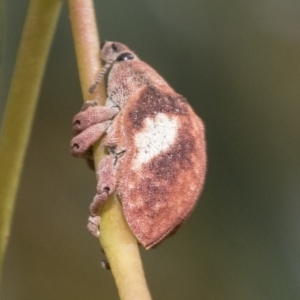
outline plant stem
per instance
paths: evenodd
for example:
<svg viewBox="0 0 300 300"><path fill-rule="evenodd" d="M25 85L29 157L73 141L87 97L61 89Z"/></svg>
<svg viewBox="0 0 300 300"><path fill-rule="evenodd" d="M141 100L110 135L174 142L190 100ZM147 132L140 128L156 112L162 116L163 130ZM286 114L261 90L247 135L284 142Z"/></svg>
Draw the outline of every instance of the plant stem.
<svg viewBox="0 0 300 300"><path fill-rule="evenodd" d="M0 180L1 184L0 195L0 266L1 270L10 232L11 223L16 195L20 179L24 159L29 138L41 84L50 47L54 32L57 22L61 6L61 0L31 0L28 11L16 63L6 107L0 137Z"/></svg>
<svg viewBox="0 0 300 300"><path fill-rule="evenodd" d="M124 218L122 208L118 199L115 197L108 201L101 213L101 243L107 256L109 262L119 291L120 299L125 300L151 300L151 296L149 291L147 285L140 256L137 242L130 230Z"/></svg>
<svg viewBox="0 0 300 300"><path fill-rule="evenodd" d="M109 261L118 289L121 300L151 300L144 275L137 242L135 238L128 227L123 215L122 208L116 196L112 196L107 202L101 212L101 243ZM97 74L101 70L100 59L100 53L98 36L93 4L92 0L68 0L69 6L71 22L80 75L82 91L85 101L92 97L88 93L88 89L95 79ZM93 148L96 167L104 155L104 147L100 143ZM103 83L93 95L93 98L98 100L100 104L104 105L105 95Z"/></svg>

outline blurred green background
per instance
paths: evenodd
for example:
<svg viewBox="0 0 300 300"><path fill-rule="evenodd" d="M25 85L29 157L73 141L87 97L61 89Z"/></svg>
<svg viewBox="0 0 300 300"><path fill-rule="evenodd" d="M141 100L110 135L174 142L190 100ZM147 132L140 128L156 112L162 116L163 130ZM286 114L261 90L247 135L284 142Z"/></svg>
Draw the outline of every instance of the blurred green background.
<svg viewBox="0 0 300 300"><path fill-rule="evenodd" d="M201 0L171 1L153 0L111 1L97 0L96 5L98 21L102 40L116 40L126 44L167 79L176 90L187 98L206 124L209 164L205 188L200 201L191 217L178 233L154 250L147 251L141 250L147 279L154 299L249 300L300 300L300 134L300 2L295 0L282 1L276 0L244 1ZM18 196L11 237L5 263L0 298L4 300L97 299L119 299L111 273L100 268L100 262L104 257L97 242L86 230L88 207L95 192L95 177L83 161L69 157L69 141L71 137L71 118L82 106L81 94L67 8L64 4L48 63ZM0 117L2 117L22 28L29 1L6 0L4 7L4 31L0 72Z"/></svg>

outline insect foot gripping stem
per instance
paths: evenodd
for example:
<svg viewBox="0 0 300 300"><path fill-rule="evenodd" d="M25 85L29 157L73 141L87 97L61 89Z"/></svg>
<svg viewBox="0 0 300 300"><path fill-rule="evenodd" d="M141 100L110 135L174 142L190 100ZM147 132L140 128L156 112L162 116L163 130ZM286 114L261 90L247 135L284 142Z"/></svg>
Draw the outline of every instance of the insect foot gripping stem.
<svg viewBox="0 0 300 300"><path fill-rule="evenodd" d="M114 160L115 160L113 156L106 156L100 163L97 170L98 176L97 193L94 198L90 206L90 212L91 216L89 217L88 226L89 231L95 236L99 236L99 225L100 221L97 217L101 208L110 195L115 191L116 187L116 183L114 165Z"/></svg>
<svg viewBox="0 0 300 300"><path fill-rule="evenodd" d="M204 126L201 120L195 113L184 97L176 93L160 75L146 63L139 59L137 55L125 45L117 42L106 42L101 51L102 58L106 62L105 66L100 72L92 86L91 93L108 71L107 98L105 107L92 106L79 113L73 120L73 130L77 135L71 142L72 154L76 156L83 156L92 144L103 134L107 135L104 143L110 155L101 161L98 167L99 182L97 186L97 193L90 207L91 215L88 226L90 231L95 235L99 234L98 226L100 221L98 213L109 194L116 191L121 201L125 218L131 230L139 242L147 249L154 247L177 230L181 226L191 213L203 188L206 171L206 148ZM116 152L123 155L116 156Z"/></svg>
<svg viewBox="0 0 300 300"><path fill-rule="evenodd" d="M88 219L88 223L87 228L90 233L95 237L98 238L100 234L99 228L100 224L100 217L98 216L90 216Z"/></svg>
<svg viewBox="0 0 300 300"><path fill-rule="evenodd" d="M75 136L71 141L71 154L76 157L85 156L90 148L96 141L100 139L107 129L110 124L109 120L113 118L120 110L116 107L109 107L95 106L95 101L89 101L83 105L82 109L73 119L73 124L72 129L75 135Z"/></svg>

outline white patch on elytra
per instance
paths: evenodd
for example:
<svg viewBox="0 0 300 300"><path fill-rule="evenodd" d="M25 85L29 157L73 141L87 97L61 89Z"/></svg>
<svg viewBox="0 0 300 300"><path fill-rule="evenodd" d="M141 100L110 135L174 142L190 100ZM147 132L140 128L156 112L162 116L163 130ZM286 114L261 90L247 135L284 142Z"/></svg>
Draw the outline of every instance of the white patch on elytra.
<svg viewBox="0 0 300 300"><path fill-rule="evenodd" d="M177 135L178 125L178 121L176 117L169 118L165 113L160 113L153 117L149 117L144 120L144 125L142 131L135 135L135 140L136 156L133 161L133 169L138 169L142 165L148 162L153 158L165 151L174 143Z"/></svg>

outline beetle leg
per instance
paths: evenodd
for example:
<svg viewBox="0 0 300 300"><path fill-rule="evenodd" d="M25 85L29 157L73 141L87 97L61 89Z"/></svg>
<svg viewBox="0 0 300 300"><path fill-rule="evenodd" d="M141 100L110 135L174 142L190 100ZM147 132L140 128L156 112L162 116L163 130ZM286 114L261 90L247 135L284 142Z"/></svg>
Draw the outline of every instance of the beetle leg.
<svg viewBox="0 0 300 300"><path fill-rule="evenodd" d="M75 115L73 119L73 124L72 129L75 135L83 131L93 125L99 123L112 119L119 112L119 108L117 107L97 106L93 106L94 102L90 101L92 103L90 106L86 107L84 106L82 111Z"/></svg>
<svg viewBox="0 0 300 300"><path fill-rule="evenodd" d="M92 202L90 206L90 212L91 216L89 217L88 226L88 230L95 236L99 236L99 229L98 227L100 222L100 218L98 216L100 210L103 205L106 201L109 195L115 192L116 187L116 183L114 163L114 156L106 156L100 163L98 167L97 174L99 179L97 186L97 193Z"/></svg>
<svg viewBox="0 0 300 300"><path fill-rule="evenodd" d="M83 156L88 150L104 133L108 126L107 122L103 122L103 123L94 124L76 136L71 140L71 154L76 157Z"/></svg>
<svg viewBox="0 0 300 300"><path fill-rule="evenodd" d="M99 103L97 100L89 100L85 102L84 103L81 108L81 111L83 111L90 107L94 107L100 104Z"/></svg>

